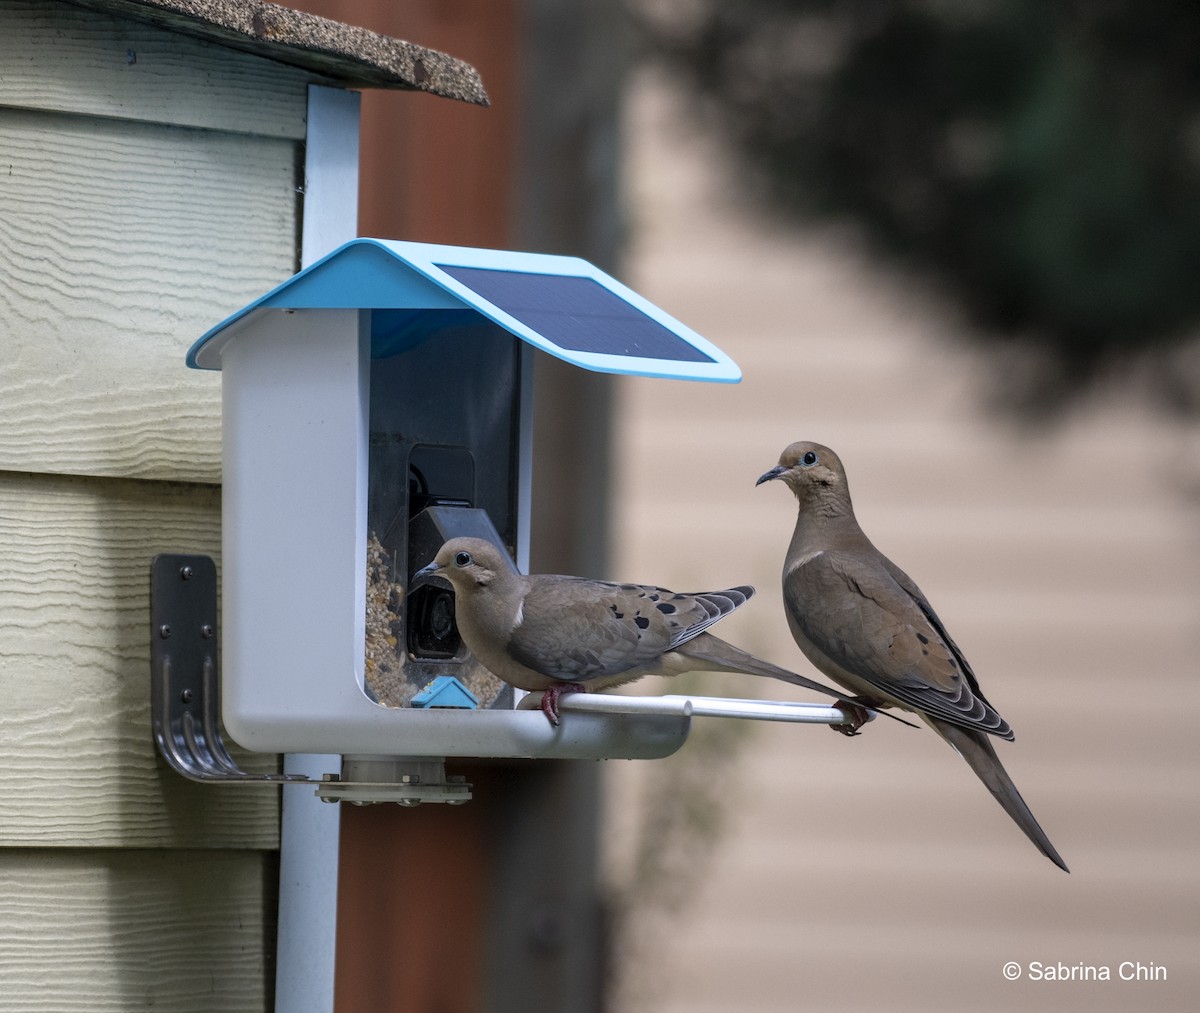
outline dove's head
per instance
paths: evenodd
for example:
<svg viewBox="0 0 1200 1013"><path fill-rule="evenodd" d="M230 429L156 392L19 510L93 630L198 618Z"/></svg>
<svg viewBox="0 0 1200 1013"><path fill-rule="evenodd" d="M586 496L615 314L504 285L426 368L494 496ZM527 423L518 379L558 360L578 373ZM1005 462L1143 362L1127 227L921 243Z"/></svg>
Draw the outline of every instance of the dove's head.
<svg viewBox="0 0 1200 1013"><path fill-rule="evenodd" d="M432 561L414 574L413 582L435 576L447 579L457 592L477 589L490 585L497 576L514 572L514 568L505 553L491 542L483 539L471 537L456 537L445 542Z"/></svg>
<svg viewBox="0 0 1200 1013"><path fill-rule="evenodd" d="M801 504L812 502L849 500L846 477L841 461L833 451L820 444L809 442L796 442L787 447L781 455L778 464L758 478L756 485L775 479L783 480L792 490Z"/></svg>

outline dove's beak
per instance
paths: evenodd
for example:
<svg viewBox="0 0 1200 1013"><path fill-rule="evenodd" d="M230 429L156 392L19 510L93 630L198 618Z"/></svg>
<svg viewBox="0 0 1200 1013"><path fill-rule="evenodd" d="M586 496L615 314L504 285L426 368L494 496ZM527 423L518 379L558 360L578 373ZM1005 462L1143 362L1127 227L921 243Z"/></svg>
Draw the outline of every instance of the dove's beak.
<svg viewBox="0 0 1200 1013"><path fill-rule="evenodd" d="M433 578L439 577L443 580L447 579L439 572L443 569L435 559L414 573L409 585L409 591Z"/></svg>
<svg viewBox="0 0 1200 1013"><path fill-rule="evenodd" d="M771 480L780 478L787 469L782 465L778 465L761 475L757 480L755 484L757 486Z"/></svg>

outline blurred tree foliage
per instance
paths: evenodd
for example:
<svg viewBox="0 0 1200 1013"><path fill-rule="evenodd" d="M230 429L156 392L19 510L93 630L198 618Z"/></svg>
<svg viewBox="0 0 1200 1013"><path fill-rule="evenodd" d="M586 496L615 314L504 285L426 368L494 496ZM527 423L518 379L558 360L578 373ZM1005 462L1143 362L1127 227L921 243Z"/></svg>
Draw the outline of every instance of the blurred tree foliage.
<svg viewBox="0 0 1200 1013"><path fill-rule="evenodd" d="M636 14L655 47L683 68L766 186L772 205L806 215L851 216L886 250L930 270L941 278L985 339L1036 352L1037 368L1024 372L1020 393L1023 407L1044 409L1060 404L1103 372L1133 363L1154 365L1162 400L1188 411L1200 412L1200 382L1181 368L1180 348L1195 344L1200 318L1200 2L1182 0L644 0Z"/></svg>

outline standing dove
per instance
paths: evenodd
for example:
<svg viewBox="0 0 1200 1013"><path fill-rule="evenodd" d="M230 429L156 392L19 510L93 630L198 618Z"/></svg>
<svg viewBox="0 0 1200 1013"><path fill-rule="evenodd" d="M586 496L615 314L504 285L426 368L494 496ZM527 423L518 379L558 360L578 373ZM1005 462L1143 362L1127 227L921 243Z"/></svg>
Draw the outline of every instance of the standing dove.
<svg viewBox="0 0 1200 1013"><path fill-rule="evenodd" d="M858 695L855 701L869 708L896 707L917 713L963 757L1011 817L1043 854L1065 871L1069 871L1001 765L988 736L1013 740L1013 731L983 696L973 671L919 587L869 541L855 518L842 463L834 452L818 443L796 442L783 451L778 465L759 477L757 484L780 478L794 492L799 506L798 518L783 568L783 592L788 623L799 647L812 664L832 680Z"/></svg>
<svg viewBox="0 0 1200 1013"><path fill-rule="evenodd" d="M445 542L432 562L414 574L414 580L435 575L446 578L454 588L456 625L467 647L488 670L513 686L528 691L542 691L541 709L552 724L558 725L558 698L565 693L602 690L650 675L674 675L693 670L737 672L775 678L841 699L837 691L757 658L704 631L751 598L754 588L742 586L719 591L683 594L651 586L612 583L570 576L518 574L498 547L480 538L458 537ZM858 707L845 705L858 723L867 716Z"/></svg>

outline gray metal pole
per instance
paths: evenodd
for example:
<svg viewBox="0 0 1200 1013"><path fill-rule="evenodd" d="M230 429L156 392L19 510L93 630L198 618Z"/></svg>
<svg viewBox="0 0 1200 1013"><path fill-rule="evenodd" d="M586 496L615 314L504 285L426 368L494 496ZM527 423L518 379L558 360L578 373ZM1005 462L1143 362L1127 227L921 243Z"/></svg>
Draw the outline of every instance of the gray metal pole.
<svg viewBox="0 0 1200 1013"><path fill-rule="evenodd" d="M340 805L322 803L309 784L284 787L282 804L275 1013L333 1013L340 819ZM357 235L359 122L359 93L310 85L308 103L301 256L303 268ZM341 757L334 755L287 755L284 772L303 774L318 780L324 773L341 771Z"/></svg>

